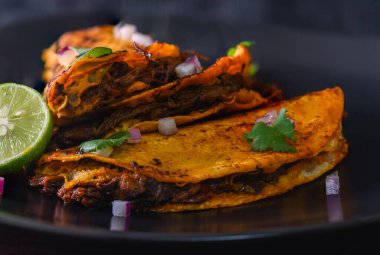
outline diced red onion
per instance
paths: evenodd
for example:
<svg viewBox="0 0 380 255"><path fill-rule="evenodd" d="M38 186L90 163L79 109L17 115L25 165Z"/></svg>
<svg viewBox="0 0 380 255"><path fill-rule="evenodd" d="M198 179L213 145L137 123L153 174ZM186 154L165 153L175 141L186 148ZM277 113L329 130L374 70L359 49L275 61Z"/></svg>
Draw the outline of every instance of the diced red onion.
<svg viewBox="0 0 380 255"><path fill-rule="evenodd" d="M153 43L153 39L149 36L138 32L134 32L131 37L131 41L143 46L146 47L152 44Z"/></svg>
<svg viewBox="0 0 380 255"><path fill-rule="evenodd" d="M340 184L339 177L337 172L335 172L326 176L326 195L337 195L339 194Z"/></svg>
<svg viewBox="0 0 380 255"><path fill-rule="evenodd" d="M336 170L335 172L326 176L326 198L327 206L328 218L330 222L342 221L343 217L343 213L340 195L339 188L340 190L340 183L338 173Z"/></svg>
<svg viewBox="0 0 380 255"><path fill-rule="evenodd" d="M290 121L293 127L295 127L295 121L292 119L288 118Z"/></svg>
<svg viewBox="0 0 380 255"><path fill-rule="evenodd" d="M0 198L3 194L4 188L4 178L2 177L0 177Z"/></svg>
<svg viewBox="0 0 380 255"><path fill-rule="evenodd" d="M188 57L185 61L185 63L191 63L195 66L196 70L197 73L201 72L203 69L203 67L202 67L200 62L197 56L196 55L192 55L194 56Z"/></svg>
<svg viewBox="0 0 380 255"><path fill-rule="evenodd" d="M167 136L173 135L177 133L178 131L176 124L175 119L171 118L163 118L158 121L158 130L160 134Z"/></svg>
<svg viewBox="0 0 380 255"><path fill-rule="evenodd" d="M114 149L110 146L107 146L107 147L97 150L93 152L91 152L91 153L99 155L104 157L108 157L112 154L113 150Z"/></svg>
<svg viewBox="0 0 380 255"><path fill-rule="evenodd" d="M195 55L193 56L188 58L182 63L178 65L175 69L175 71L178 77L181 78L187 76L193 75L193 74L201 72L203 69L201 65L197 56Z"/></svg>
<svg viewBox="0 0 380 255"><path fill-rule="evenodd" d="M59 63L60 64L66 67L70 66L73 61L75 60L78 55L78 54L77 50L73 47L67 46L63 48L56 53L57 59Z"/></svg>
<svg viewBox="0 0 380 255"><path fill-rule="evenodd" d="M130 131L129 132L131 136L130 137L129 142L136 143L140 142L141 140L141 136L142 138L140 130L137 128L132 128L128 130Z"/></svg>
<svg viewBox="0 0 380 255"><path fill-rule="evenodd" d="M255 123L262 122L268 125L269 126L273 126L273 124L278 115L277 111L273 110L267 112L263 117L259 118L255 121ZM295 127L295 121L292 119L288 118L290 121L293 127Z"/></svg>
<svg viewBox="0 0 380 255"><path fill-rule="evenodd" d="M123 217L127 217L131 215L132 205L133 204L129 201L126 201L116 200L112 202L112 213L114 216Z"/></svg>
<svg viewBox="0 0 380 255"><path fill-rule="evenodd" d="M122 22L118 24L113 28L114 37L125 41L131 41L132 35L137 31L137 27L134 25L130 24L126 24Z"/></svg>
<svg viewBox="0 0 380 255"><path fill-rule="evenodd" d="M269 126L272 126L274 121L277 117L277 112L276 110L272 110L268 112L264 115L264 116L256 120L255 123L262 122L263 122Z"/></svg>

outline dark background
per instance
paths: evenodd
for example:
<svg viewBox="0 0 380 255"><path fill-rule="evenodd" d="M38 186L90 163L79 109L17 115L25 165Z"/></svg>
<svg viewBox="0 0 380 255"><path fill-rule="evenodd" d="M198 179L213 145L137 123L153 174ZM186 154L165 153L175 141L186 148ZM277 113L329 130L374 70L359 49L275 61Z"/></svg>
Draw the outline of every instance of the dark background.
<svg viewBox="0 0 380 255"><path fill-rule="evenodd" d="M229 24L244 23L252 24L265 22L307 30L344 34L350 36L377 36L380 32L379 21L380 2L375 0L364 0L360 1L350 0L337 0L333 1L321 0L279 0L238 0L234 1L226 0L190 0L186 1L170 0L157 1L153 0L112 0L106 1L100 0L3 0L0 3L0 22L2 26L25 20L51 16L89 13L100 16L111 13L117 18L124 18L131 15L160 16L164 19L176 18L187 19L195 18L206 23L212 21L222 21Z"/></svg>
<svg viewBox="0 0 380 255"><path fill-rule="evenodd" d="M373 98L373 92L366 89L362 79L374 84L379 82L378 67L380 63L380 1L370 0L357 1L353 0L279 0L191 0L187 1L173 0L154 1L150 0L94 0L90 1L66 0L0 0L0 28L4 28L0 37L3 44L18 48L20 52L16 54L5 47L0 48L0 59L9 63L0 70L1 81L14 81L34 86L38 84L42 66L39 61L41 51L65 31L105 23L116 23L121 20L137 24L140 31L151 34L159 40L179 44L182 49L194 49L213 58L220 56L231 46L243 40L255 40L254 58L261 66L260 76L264 79L284 83L296 81L301 85L301 91L296 90L298 94L309 91L305 83L322 88L336 84L343 84L361 95L358 98ZM36 59L35 63L27 63L23 70L15 69L13 64L24 62L22 57ZM318 79L309 80L306 76L309 68L318 74ZM18 26L29 27L23 35L16 35ZM368 99L359 103L370 103ZM13 40L14 36L19 36L17 41ZM296 95L289 90L290 96Z"/></svg>
<svg viewBox="0 0 380 255"><path fill-rule="evenodd" d="M40 74L42 69L39 53L65 31L105 23L115 23L122 19L136 24L142 32L149 33L159 40L177 43L183 48L195 49L213 58L220 56L232 45L243 40L256 40L253 50L254 59L260 64L259 78L266 81L274 81L283 87L288 97L339 84L346 92L346 109L349 115L345 130L351 146L349 159L350 177L353 181L352 192L355 196L357 217L365 215L378 215L380 211L379 178L373 173L378 172L376 158L378 138L372 138L378 131L380 103L380 74L380 1L329 0L291 1L260 0L252 1L234 0L144 1L130 1L28 0L0 0L0 60L1 64L0 82L14 81L32 86L41 86ZM377 246L378 234L372 234L380 225L371 221L360 226L308 234L252 241L229 242L214 244L186 244L128 243L101 243L88 239L78 239L19 229L0 225L0 254L62 254L66 253L99 254L111 253L117 250L127 253L133 248L168 254L206 254L240 252L247 250L250 254L259 251L268 252L290 251L294 253L335 252L342 254L354 254ZM24 59L36 59L31 62Z"/></svg>

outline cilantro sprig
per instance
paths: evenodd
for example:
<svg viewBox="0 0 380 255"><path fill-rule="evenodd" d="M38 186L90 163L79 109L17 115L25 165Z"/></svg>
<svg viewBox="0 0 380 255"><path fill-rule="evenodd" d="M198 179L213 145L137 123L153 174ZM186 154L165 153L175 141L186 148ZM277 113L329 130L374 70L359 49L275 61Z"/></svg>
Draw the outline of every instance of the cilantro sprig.
<svg viewBox="0 0 380 255"><path fill-rule="evenodd" d="M237 45L242 45L248 47L249 47L255 44L255 42L253 41L243 41L241 42ZM227 56L233 56L235 53L237 49L237 47L234 47L230 48L227 52Z"/></svg>
<svg viewBox="0 0 380 255"><path fill-rule="evenodd" d="M77 61L84 58L88 57L93 58L98 58L113 53L112 49L105 47L94 47L93 49L87 50L83 48L80 49L82 50L78 53L80 54L76 60Z"/></svg>
<svg viewBox="0 0 380 255"><path fill-rule="evenodd" d="M253 151L259 151L272 150L275 152L297 152L296 148L289 144L287 140L289 139L295 142L296 138L294 134L294 127L290 119L286 117L286 111L283 107L279 113L277 117L274 121L272 126L268 125L263 122L256 122L251 131L251 132L244 134L243 136L247 141L248 143L252 143L251 147Z"/></svg>
<svg viewBox="0 0 380 255"><path fill-rule="evenodd" d="M106 147L114 147L121 146L124 142L127 139L131 136L129 132L130 131L121 131L114 134L108 138L106 139L99 139L87 141L79 145L80 150L83 152L93 152L102 149Z"/></svg>

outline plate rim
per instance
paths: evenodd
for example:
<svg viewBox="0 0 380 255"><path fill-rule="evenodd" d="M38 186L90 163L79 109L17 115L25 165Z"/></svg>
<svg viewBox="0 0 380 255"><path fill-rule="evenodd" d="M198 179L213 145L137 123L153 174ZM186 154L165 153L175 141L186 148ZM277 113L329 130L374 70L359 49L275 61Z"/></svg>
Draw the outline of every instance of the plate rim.
<svg viewBox="0 0 380 255"><path fill-rule="evenodd" d="M344 230L359 227L363 227L367 225L380 222L380 215L375 215L360 217L329 223L281 228L274 228L267 230L261 230L241 232L221 233L197 233L193 232L185 233L171 233L161 232L149 233L141 231L112 231L99 228L83 227L71 227L54 225L47 222L34 220L2 211L0 211L0 225L7 225L7 226L64 236L82 238L88 238L104 241L110 240L115 241L137 241L163 243L181 243L210 242L241 241L254 240L258 241L264 239L275 238L317 233L318 232L326 232Z"/></svg>
<svg viewBox="0 0 380 255"><path fill-rule="evenodd" d="M202 233L191 232L185 233L148 232L140 231L113 231L94 227L80 226L63 226L55 225L45 221L40 221L36 219L21 216L0 210L0 225L3 225L57 235L82 238L91 238L95 240L104 241L110 240L117 241L134 241L155 242L159 243L164 242L183 242L187 243L200 242L219 242L232 241L259 240L289 236L304 234L309 234L319 232L324 232L335 231L364 226L373 223L380 223L380 214L366 215L368 216L358 215L352 218L330 223L324 223L309 225L275 228L264 230L253 230L241 232ZM14 26L19 26L27 23L45 20L50 20L52 16L46 16L42 17L36 17L32 19L29 18L21 21L11 23L4 26L0 26L0 30L8 29Z"/></svg>

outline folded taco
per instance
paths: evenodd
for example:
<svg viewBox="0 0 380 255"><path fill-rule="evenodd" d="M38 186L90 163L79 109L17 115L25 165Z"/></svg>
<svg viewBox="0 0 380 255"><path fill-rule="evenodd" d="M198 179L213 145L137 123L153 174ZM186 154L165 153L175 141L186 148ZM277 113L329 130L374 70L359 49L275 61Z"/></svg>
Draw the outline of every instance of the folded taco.
<svg viewBox="0 0 380 255"><path fill-rule="evenodd" d="M89 207L98 207L106 205L115 200L131 200L135 210L145 210L161 212L175 212L187 210L199 210L240 205L286 192L299 185L314 180L338 164L347 154L348 146L342 134L342 118L344 107L344 96L342 90L338 87L312 93L287 101L282 101L254 110L179 128L179 132L171 136L163 136L156 132L144 134L140 143L126 144L115 148L107 158L93 153L83 153L76 147L46 154L39 160L30 184L41 189L45 194L57 194L66 203L80 203ZM250 131L253 124L272 110L278 111L285 108L287 117L294 121L294 141L288 141L295 148L295 152L276 152L272 150L252 151L251 145L244 138L244 134Z"/></svg>
<svg viewBox="0 0 380 255"><path fill-rule="evenodd" d="M226 112L234 112L253 108L262 105L279 98L281 94L279 89L258 84L249 80L248 69L252 59L246 46L238 45L234 54L220 58L208 68L201 70L196 56L189 57L186 53L182 52L174 45L156 42L143 49L138 47L134 50L116 52L97 57L83 57L78 59L67 69L50 81L45 89L44 94L53 115L55 125L60 126L56 141L61 144L72 145L82 141L101 136L113 129L123 129L135 126L140 128L144 132L157 131L157 120L166 117L174 117L178 125L187 124L200 119ZM178 66L194 58L198 64L199 70L184 76L178 74Z"/></svg>
<svg viewBox="0 0 380 255"><path fill-rule="evenodd" d="M77 54L84 50L100 46L111 48L114 51L133 50L133 41L139 42L145 45L147 41L151 43L153 39L148 36L138 32L136 26L129 24L121 23L117 25L101 25L67 32L60 36L57 41L53 43L50 47L44 50L42 55L42 59L45 63L42 77L44 81L48 82L67 68L70 63L64 55L69 55L77 53Z"/></svg>

